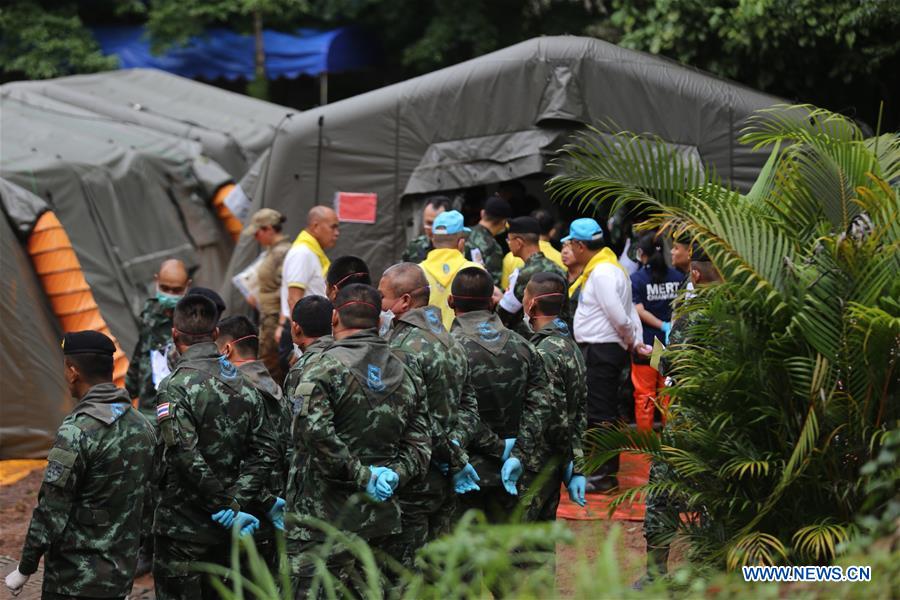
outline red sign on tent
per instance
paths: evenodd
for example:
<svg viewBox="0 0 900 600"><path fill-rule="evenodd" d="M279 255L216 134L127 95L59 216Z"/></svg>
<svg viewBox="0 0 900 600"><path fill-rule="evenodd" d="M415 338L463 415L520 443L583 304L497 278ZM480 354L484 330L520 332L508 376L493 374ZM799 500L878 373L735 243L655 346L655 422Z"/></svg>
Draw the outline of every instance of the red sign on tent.
<svg viewBox="0 0 900 600"><path fill-rule="evenodd" d="M372 193L335 192L334 207L341 222L374 224L376 220L377 204L377 193Z"/></svg>

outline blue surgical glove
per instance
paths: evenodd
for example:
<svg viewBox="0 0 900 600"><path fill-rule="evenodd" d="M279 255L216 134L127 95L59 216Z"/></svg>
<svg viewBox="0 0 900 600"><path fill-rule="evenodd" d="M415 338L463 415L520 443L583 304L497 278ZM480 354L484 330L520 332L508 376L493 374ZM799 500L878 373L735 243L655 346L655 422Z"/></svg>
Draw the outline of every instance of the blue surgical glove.
<svg viewBox="0 0 900 600"><path fill-rule="evenodd" d="M585 497L586 485L586 478L582 475L575 475L570 478L567 487L570 499L575 503L582 507L584 507L586 503Z"/></svg>
<svg viewBox="0 0 900 600"><path fill-rule="evenodd" d="M502 461L505 462L509 458L514 446L515 442L516 442L516 438L508 438L504 440L505 446L502 456Z"/></svg>
<svg viewBox="0 0 900 600"><path fill-rule="evenodd" d="M390 498L397 487L399 483L399 477L396 472L389 468L384 468L384 469L376 480L376 494L381 501L384 501Z"/></svg>
<svg viewBox="0 0 900 600"><path fill-rule="evenodd" d="M464 494L471 491L478 491L481 487L476 483L481 479L472 465L467 463L463 468L453 476L454 490L456 494Z"/></svg>
<svg viewBox="0 0 900 600"><path fill-rule="evenodd" d="M235 516L233 524L236 527L240 528L240 536L243 536L251 534L259 528L259 520L254 516L250 514L242 512L238 512Z"/></svg>
<svg viewBox="0 0 900 600"><path fill-rule="evenodd" d="M284 508L287 501L277 496L274 506L269 510L268 515L272 523L277 529L284 530Z"/></svg>
<svg viewBox="0 0 900 600"><path fill-rule="evenodd" d="M567 487L572 477L574 470L574 462L570 461L567 465L564 472L563 482Z"/></svg>
<svg viewBox="0 0 900 600"><path fill-rule="evenodd" d="M672 327L671 323L664 321L660 329L664 332L664 342L667 346L669 342L669 338Z"/></svg>
<svg viewBox="0 0 900 600"><path fill-rule="evenodd" d="M216 522L222 526L229 529L236 515L236 512L229 508L227 509L223 509L212 515L212 520Z"/></svg>
<svg viewBox="0 0 900 600"><path fill-rule="evenodd" d="M518 495L517 487L517 483L522 474L523 470L521 462L516 458L508 458L504 463L501 470L501 479L504 487L509 495Z"/></svg>

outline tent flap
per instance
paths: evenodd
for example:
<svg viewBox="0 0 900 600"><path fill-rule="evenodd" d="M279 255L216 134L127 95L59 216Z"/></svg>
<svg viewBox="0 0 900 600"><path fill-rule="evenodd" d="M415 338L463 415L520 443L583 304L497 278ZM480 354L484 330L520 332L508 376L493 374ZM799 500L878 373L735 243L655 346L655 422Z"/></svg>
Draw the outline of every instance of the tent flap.
<svg viewBox="0 0 900 600"><path fill-rule="evenodd" d="M28 192L20 187L0 178L0 199L4 211L11 225L20 239L25 240L30 234L39 217L50 208L42 198Z"/></svg>

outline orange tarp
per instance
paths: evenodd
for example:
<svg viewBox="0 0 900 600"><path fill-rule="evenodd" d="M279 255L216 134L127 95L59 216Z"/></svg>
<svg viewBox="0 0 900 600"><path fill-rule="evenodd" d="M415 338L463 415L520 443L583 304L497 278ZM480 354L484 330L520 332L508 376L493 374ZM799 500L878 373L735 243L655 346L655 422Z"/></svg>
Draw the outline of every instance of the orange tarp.
<svg viewBox="0 0 900 600"><path fill-rule="evenodd" d="M28 240L27 250L53 310L64 332L87 330L96 330L108 335L116 345L116 352L114 356L114 382L123 387L128 364L128 360L102 316L83 272L70 240L61 223L52 211L46 211L38 220Z"/></svg>
<svg viewBox="0 0 900 600"><path fill-rule="evenodd" d="M225 184L218 189L211 202L213 208L216 214L226 229L232 237L234 241L238 240L243 228L242 224L224 203L224 200L235 186L234 184Z"/></svg>
<svg viewBox="0 0 900 600"><path fill-rule="evenodd" d="M560 502L557 512L557 518L573 520L604 520L609 519L608 510L610 503L616 497L618 490L608 494L586 494L586 507L580 507L569 500L567 491L563 488ZM621 454L620 459L620 470L618 476L619 485L623 489L631 488L646 484L649 476L650 462L646 457L627 454ZM645 507L643 500L639 498L639 501L622 503L615 511L612 516L612 520L642 521L644 519Z"/></svg>
<svg viewBox="0 0 900 600"><path fill-rule="evenodd" d="M29 475L32 471L45 469L46 464L46 460L32 459L15 459L0 461L0 486L10 485L19 481Z"/></svg>

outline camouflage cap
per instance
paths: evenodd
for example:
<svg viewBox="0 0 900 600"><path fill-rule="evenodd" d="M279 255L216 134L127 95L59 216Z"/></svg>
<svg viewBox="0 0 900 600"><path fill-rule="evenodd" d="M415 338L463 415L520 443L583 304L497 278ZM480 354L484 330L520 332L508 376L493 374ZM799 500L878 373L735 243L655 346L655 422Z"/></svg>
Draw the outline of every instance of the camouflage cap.
<svg viewBox="0 0 900 600"><path fill-rule="evenodd" d="M287 219L279 212L270 208L264 208L257 211L252 217L249 225L245 228L244 233L248 235L253 235L261 228L269 226L275 226L282 223Z"/></svg>

